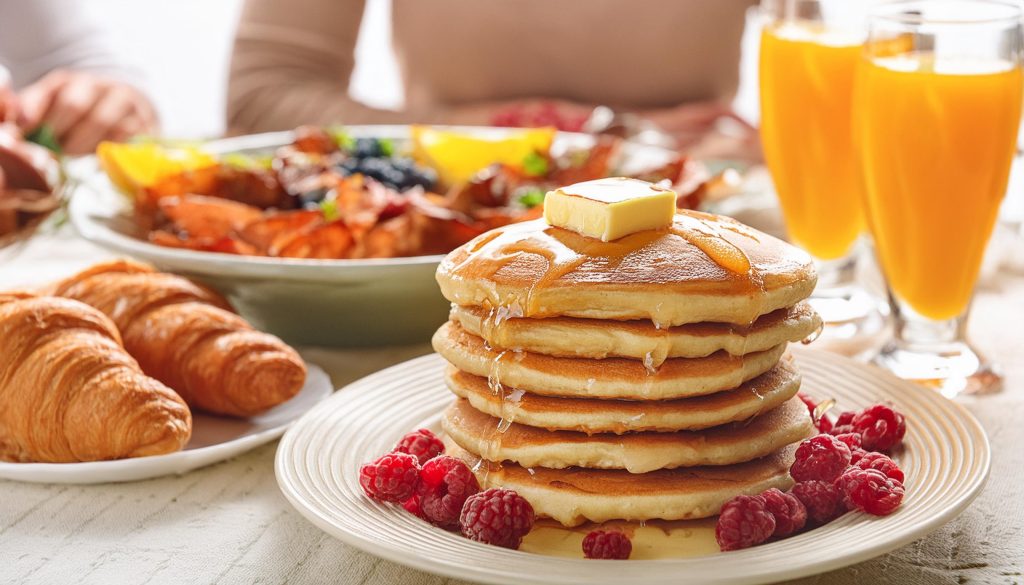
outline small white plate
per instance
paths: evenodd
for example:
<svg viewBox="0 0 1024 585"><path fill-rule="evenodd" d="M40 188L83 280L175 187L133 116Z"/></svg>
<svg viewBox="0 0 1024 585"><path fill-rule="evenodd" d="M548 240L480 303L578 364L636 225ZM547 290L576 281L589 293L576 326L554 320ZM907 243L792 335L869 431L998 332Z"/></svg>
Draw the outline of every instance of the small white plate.
<svg viewBox="0 0 1024 585"><path fill-rule="evenodd" d="M305 385L295 397L259 416L246 419L240 419L193 413L193 435L184 450L165 455L109 461L77 463L18 463L0 462L0 478L27 482L73 484L88 484L133 481L186 472L239 455L280 437L289 425L330 394L333 388L329 376L319 367L307 364L308 372Z"/></svg>
<svg viewBox="0 0 1024 585"><path fill-rule="evenodd" d="M350 545L395 562L449 577L498 584L534 584L549 583L589 585L635 583L647 585L689 583L724 584L769 583L833 570L878 556L929 534L961 513L982 489L990 467L990 447L981 425L962 407L933 392L911 384L875 368L823 351L793 348L804 377L803 388L816 397L835 397L841 410L857 408L887 400L907 415L908 429L899 461L907 476L905 501L898 511L883 518L852 512L822 527L782 540L744 550L683 559L662 560L602 561L551 557L479 544L431 526L398 507L374 503L362 495L358 482L358 465L388 451L405 432L422 427L436 427L441 411L453 400L443 382L443 361L435 355L421 357L382 371L347 386L299 420L283 438L277 452L276 473L281 490L300 513L319 528Z"/></svg>

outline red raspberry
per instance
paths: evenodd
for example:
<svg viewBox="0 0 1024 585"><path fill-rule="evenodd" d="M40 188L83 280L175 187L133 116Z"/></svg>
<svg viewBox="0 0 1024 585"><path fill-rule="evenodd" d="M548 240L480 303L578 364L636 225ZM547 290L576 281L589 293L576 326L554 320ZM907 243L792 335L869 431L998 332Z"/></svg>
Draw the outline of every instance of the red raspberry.
<svg viewBox="0 0 1024 585"><path fill-rule="evenodd" d="M393 452L407 453L417 457L418 461L422 465L432 458L444 453L444 444L435 434L426 429L421 429L408 433L400 440L393 450Z"/></svg>
<svg viewBox="0 0 1024 585"><path fill-rule="evenodd" d="M471 540L511 549L518 549L524 536L531 530L535 519L534 511L529 502L512 490L492 488L469 496L462 508L459 521L462 534Z"/></svg>
<svg viewBox="0 0 1024 585"><path fill-rule="evenodd" d="M801 501L793 495L783 492L775 488L771 488L760 495L764 500L768 511L772 513L775 520L775 528L773 536L781 538L796 532L803 528L807 519L807 510Z"/></svg>
<svg viewBox="0 0 1024 585"><path fill-rule="evenodd" d="M803 503L806 509L808 520L816 524L824 524L836 518L846 510L842 506L842 495L839 489L830 482L813 480L798 483L791 489L790 493Z"/></svg>
<svg viewBox="0 0 1024 585"><path fill-rule="evenodd" d="M856 465L864 455L869 453L863 449L858 447L859 448L851 449L851 465Z"/></svg>
<svg viewBox="0 0 1024 585"><path fill-rule="evenodd" d="M844 411L839 414L835 422L835 425L839 426L852 424L853 418L858 414L854 411Z"/></svg>
<svg viewBox="0 0 1024 585"><path fill-rule="evenodd" d="M853 467L848 470L836 481L836 485L843 494L845 503L851 508L858 508L870 514L882 516L892 513L900 504L904 495L904 487L902 483L888 477L881 471L874 469L862 469L858 467Z"/></svg>
<svg viewBox="0 0 1024 585"><path fill-rule="evenodd" d="M775 531L776 520L771 512L767 508L764 499L759 496L739 495L728 501L722 508L716 526L716 539L722 551L738 550L759 544L769 539Z"/></svg>
<svg viewBox="0 0 1024 585"><path fill-rule="evenodd" d="M798 396L800 399L807 407L816 427L820 433L828 433L832 428L832 422L827 415L823 413L819 416L817 416L816 411L819 404L812 398L808 395L802 392L798 392Z"/></svg>
<svg viewBox="0 0 1024 585"><path fill-rule="evenodd" d="M841 425L837 424L832 427L829 433L835 436L843 434L859 434L854 427L850 424L843 424Z"/></svg>
<svg viewBox="0 0 1024 585"><path fill-rule="evenodd" d="M891 458L881 453L875 452L867 452L854 465L861 469L874 469L879 471L890 478L903 483L905 479L904 473Z"/></svg>
<svg viewBox="0 0 1024 585"><path fill-rule="evenodd" d="M361 465L359 473L359 482L366 495L372 499L384 502L401 502L407 499L416 491L419 481L419 465L415 457L402 453L389 453L379 458L374 462Z"/></svg>
<svg viewBox="0 0 1024 585"><path fill-rule="evenodd" d="M820 433L830 433L833 428L833 423L827 415L823 414L819 419L815 421L815 425Z"/></svg>
<svg viewBox="0 0 1024 585"><path fill-rule="evenodd" d="M851 457L850 448L843 442L830 435L822 434L810 438L802 442L796 451L795 460L791 467L790 472L793 478L797 481L818 480L833 481L849 466Z"/></svg>
<svg viewBox="0 0 1024 585"><path fill-rule="evenodd" d="M848 446L851 451L861 448L861 437L859 433L851 432L850 433L834 434L835 438Z"/></svg>
<svg viewBox="0 0 1024 585"><path fill-rule="evenodd" d="M628 559L632 551L632 545L628 536L621 532L615 531L594 530L588 533L583 540L582 545L585 558L592 559L608 559L623 560Z"/></svg>
<svg viewBox="0 0 1024 585"><path fill-rule="evenodd" d="M852 423L854 427L862 436L863 448L869 451L888 451L901 443L906 431L905 417L887 405L877 404L865 409L855 416Z"/></svg>
<svg viewBox="0 0 1024 585"><path fill-rule="evenodd" d="M422 512L419 495L415 494L401 504L404 509L420 519L425 519Z"/></svg>
<svg viewBox="0 0 1024 585"><path fill-rule="evenodd" d="M454 529L458 528L460 514L465 501L470 496L480 491L478 480L466 464L457 458L442 455L429 460L423 467L420 473L420 482L418 490L423 516L428 522L447 529Z"/></svg>

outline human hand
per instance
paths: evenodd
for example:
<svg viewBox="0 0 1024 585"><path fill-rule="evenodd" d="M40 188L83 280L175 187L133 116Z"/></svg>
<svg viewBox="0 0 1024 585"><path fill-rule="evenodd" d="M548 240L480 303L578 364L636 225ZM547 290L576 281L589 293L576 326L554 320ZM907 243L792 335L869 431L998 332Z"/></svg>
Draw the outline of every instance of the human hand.
<svg viewBox="0 0 1024 585"><path fill-rule="evenodd" d="M593 110L594 105L586 105L564 100L548 99L518 99L457 105L427 116L431 122L460 125L484 125L508 127L537 127L552 126L564 131L580 131L584 123Z"/></svg>
<svg viewBox="0 0 1024 585"><path fill-rule="evenodd" d="M104 140L122 141L138 134L152 134L158 129L155 109L141 92L128 84L91 73L71 70L55 70L21 91L18 97L21 110L19 124L27 133L45 122L53 129L64 152L71 155L92 153L98 143Z"/></svg>
<svg viewBox="0 0 1024 585"><path fill-rule="evenodd" d="M717 101L687 103L669 108L639 112L640 116L656 125L659 129L674 138L678 148L696 155L756 160L761 159L759 137L757 130L733 111L728 105Z"/></svg>
<svg viewBox="0 0 1024 585"><path fill-rule="evenodd" d="M13 121L17 118L18 112L17 100L14 92L11 86L11 79L9 71L0 64L0 123Z"/></svg>

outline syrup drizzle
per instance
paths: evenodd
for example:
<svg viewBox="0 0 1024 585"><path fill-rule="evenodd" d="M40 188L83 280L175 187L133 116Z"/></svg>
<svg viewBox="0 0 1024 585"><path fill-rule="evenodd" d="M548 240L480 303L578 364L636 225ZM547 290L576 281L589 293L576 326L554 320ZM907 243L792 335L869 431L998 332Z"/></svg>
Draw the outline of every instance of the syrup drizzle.
<svg viewBox="0 0 1024 585"><path fill-rule="evenodd" d="M758 237L746 226L707 214L685 210L676 214L674 224L667 230L650 230L631 234L611 242L605 242L546 225L540 220L511 225L488 233L473 241L459 261L446 261L442 268L455 280L473 279L491 283L502 270L518 261L528 264L540 259L547 265L541 272L530 270L533 275L526 287L520 313L523 317L539 317L552 316L538 300L540 294L568 274L589 263L614 268L626 258L647 248L668 234L681 238L697 248L719 267L734 275L745 277L755 289L761 276L745 252L730 240L729 234L738 235L756 242ZM512 308L508 299L500 299L496 286L486 291L490 306ZM656 307L651 318L659 328L674 325L657 318L661 307Z"/></svg>

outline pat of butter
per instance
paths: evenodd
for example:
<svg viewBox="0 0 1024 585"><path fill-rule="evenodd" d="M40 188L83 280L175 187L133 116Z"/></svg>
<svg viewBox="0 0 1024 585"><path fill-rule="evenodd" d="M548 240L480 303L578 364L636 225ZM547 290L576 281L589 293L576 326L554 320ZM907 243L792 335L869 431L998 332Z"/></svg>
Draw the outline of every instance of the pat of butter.
<svg viewBox="0 0 1024 585"><path fill-rule="evenodd" d="M616 177L583 182L549 192L544 200L544 217L548 224L567 229L607 242L636 232L667 227L672 224L676 208L676 192L648 182L635 179Z"/></svg>

